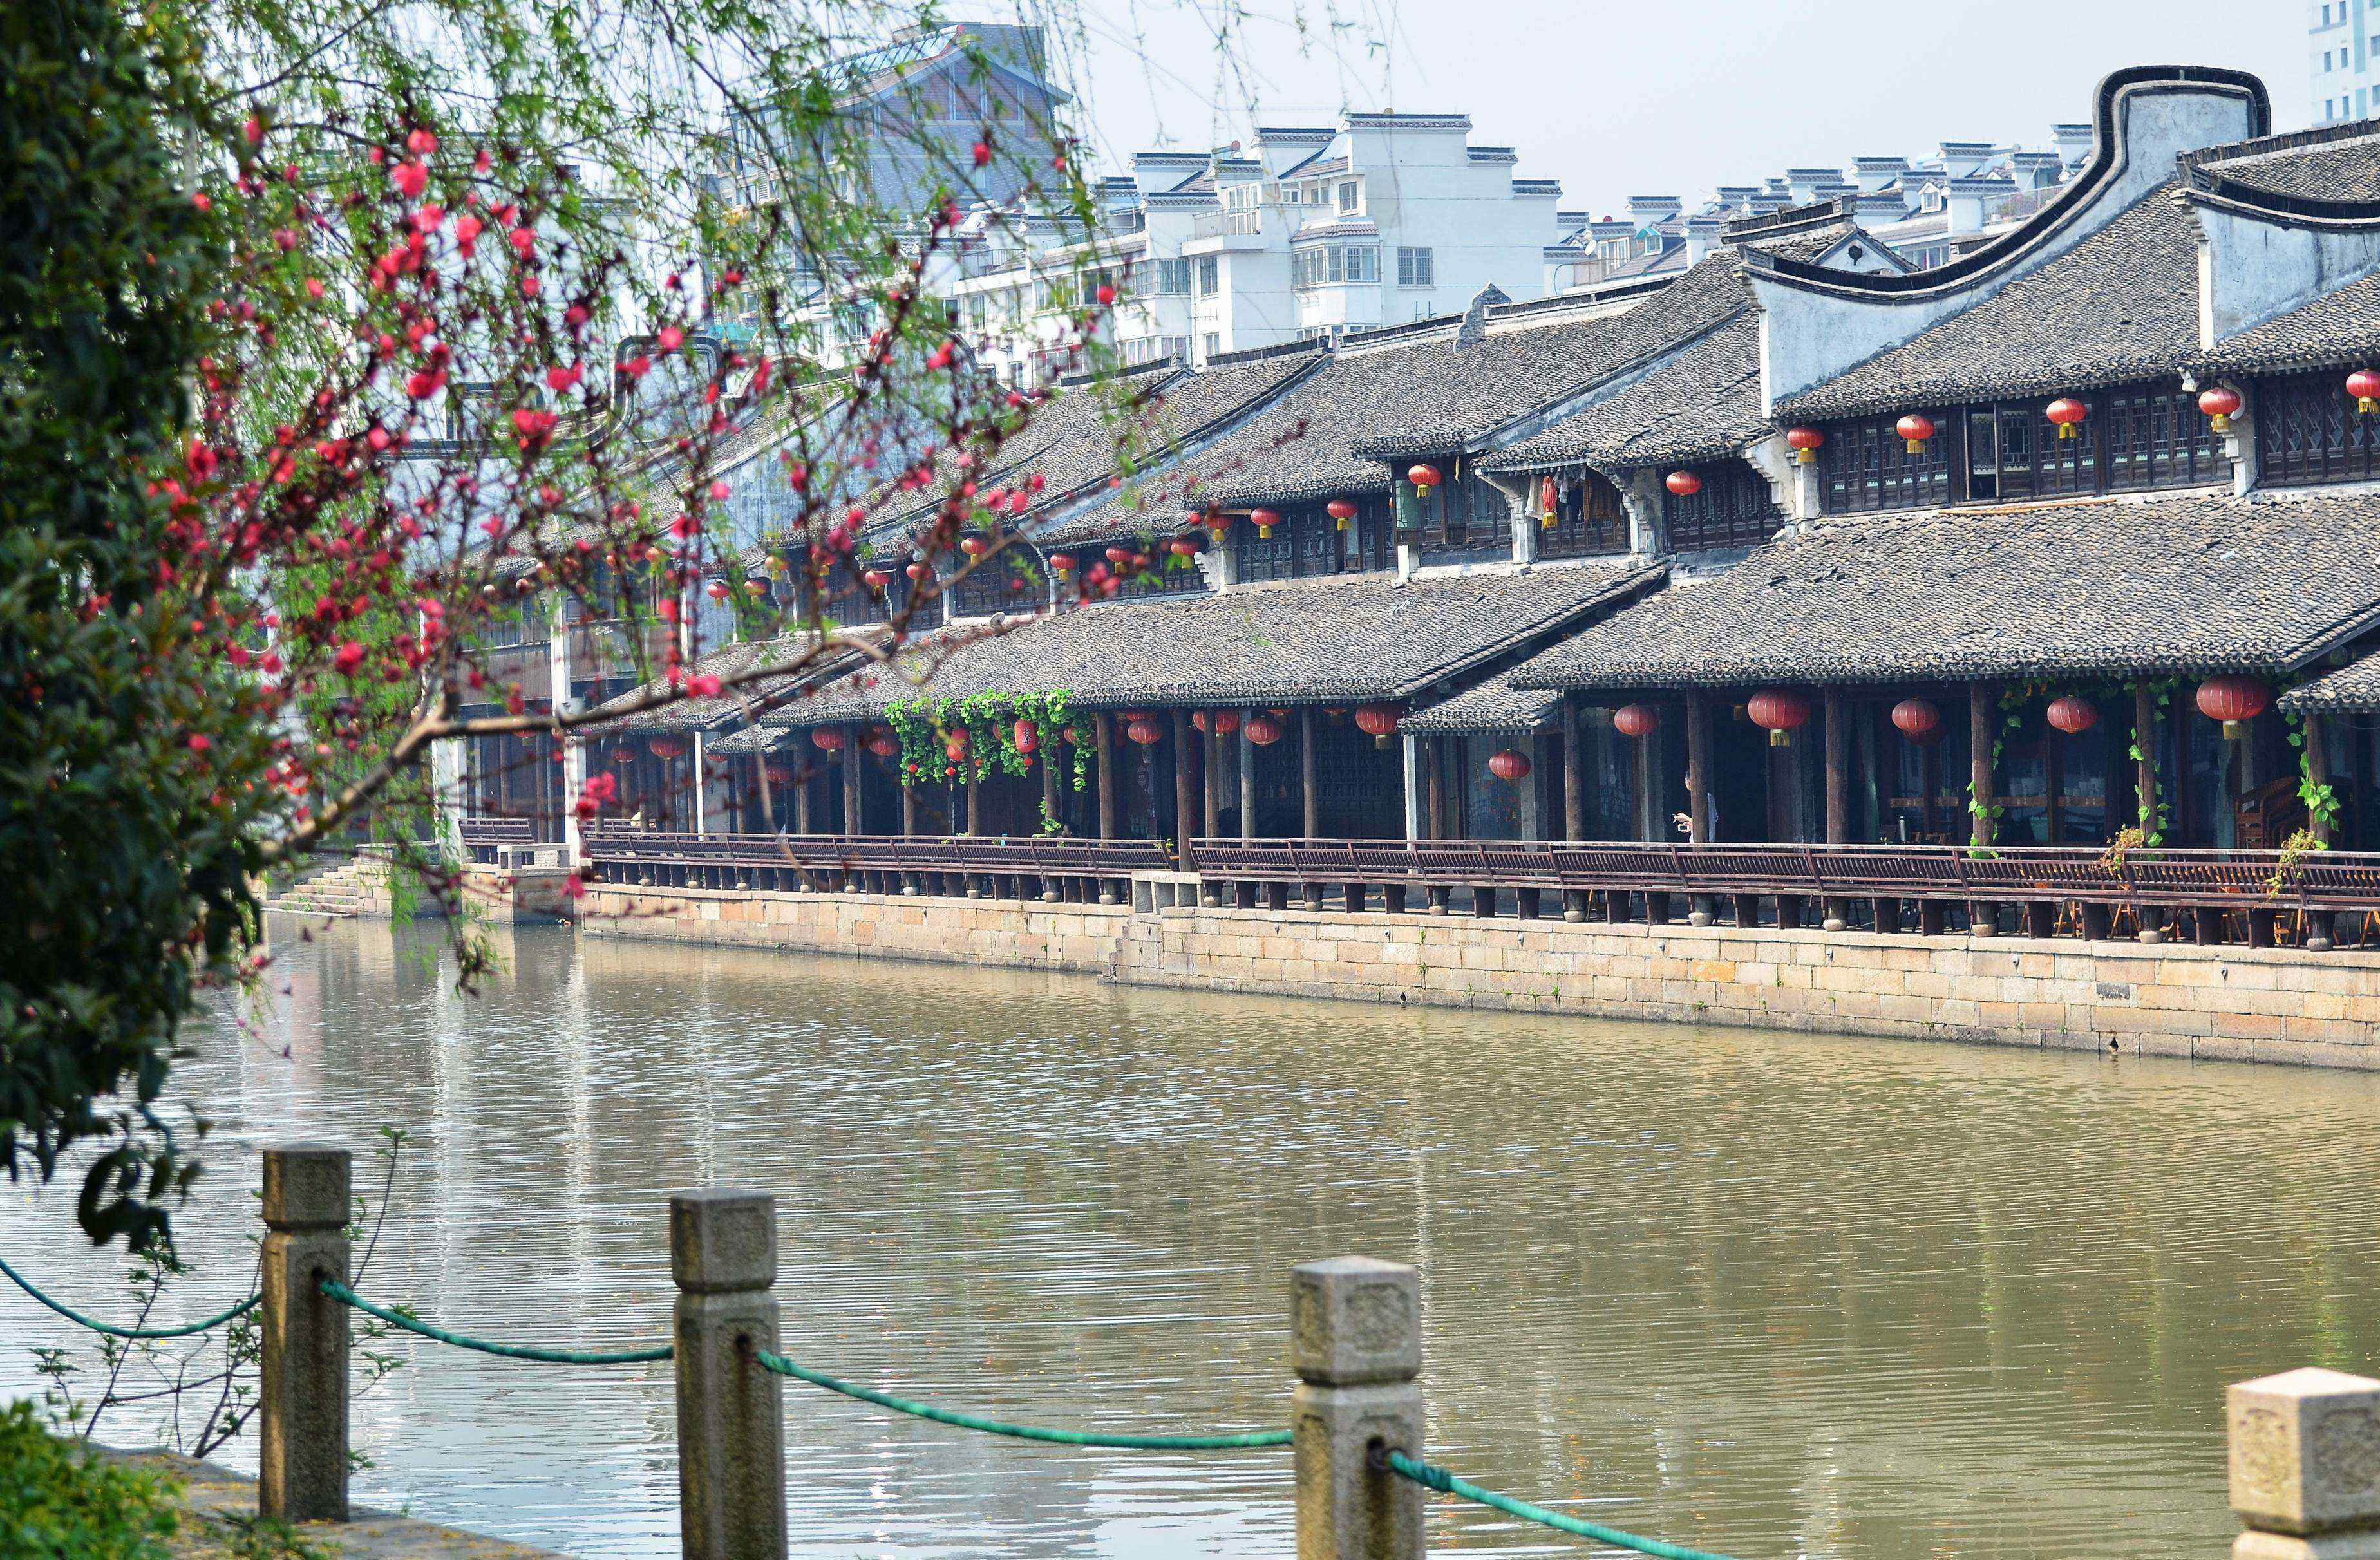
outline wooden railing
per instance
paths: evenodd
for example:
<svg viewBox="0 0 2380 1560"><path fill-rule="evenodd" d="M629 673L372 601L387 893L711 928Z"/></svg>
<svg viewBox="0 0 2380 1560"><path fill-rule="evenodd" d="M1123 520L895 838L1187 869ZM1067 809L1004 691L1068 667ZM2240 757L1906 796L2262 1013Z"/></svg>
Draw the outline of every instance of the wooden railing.
<svg viewBox="0 0 2380 1560"><path fill-rule="evenodd" d="M1470 890L1476 913L1492 914L1505 894L1527 915L1536 915L1547 893L1560 894L1566 913L1667 919L1672 898L1696 902L1695 916L1754 923L1768 901L1779 925L1800 925L1813 902L1830 923L1863 918L1879 929L1900 930L1904 909L1913 907L1921 930L1938 930L1954 920L1997 925L1996 905L2018 906L2023 928L2044 935L2062 926L2100 937L2123 913L2143 929L2173 921L2204 941L2223 940L2236 918L2245 941L2270 942L2279 918L2380 910L2380 853L2320 851L2301 853L2154 849L2112 853L2089 848L2010 847L1983 852L1960 846L1684 845L1593 842L1198 840L1190 847L1190 864L1202 877L1253 905L1259 889L1277 905L1297 888L1313 902L1335 888L1353 904L1377 889L1390 909L1403 910L1411 889L1423 890L1431 909L1445 909L1450 890ZM2327 940L2326 926L2306 933Z"/></svg>
<svg viewBox="0 0 2380 1560"><path fill-rule="evenodd" d="M616 885L777 891L804 889L1113 902L1125 898L1133 873L1170 868L1172 861L1158 841L1014 838L659 833L599 826L582 831L585 862L596 881Z"/></svg>
<svg viewBox="0 0 2380 1560"><path fill-rule="evenodd" d="M469 860L478 865L494 865L499 861L501 849L509 846L528 846L538 843L534 825L526 818L480 818L460 820L457 825L458 841Z"/></svg>

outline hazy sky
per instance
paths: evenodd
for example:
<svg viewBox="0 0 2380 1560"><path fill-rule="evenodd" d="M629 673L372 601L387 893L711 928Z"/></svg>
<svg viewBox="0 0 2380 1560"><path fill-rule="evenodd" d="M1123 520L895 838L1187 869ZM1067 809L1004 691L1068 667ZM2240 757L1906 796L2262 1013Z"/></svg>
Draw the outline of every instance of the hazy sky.
<svg viewBox="0 0 2380 1560"><path fill-rule="evenodd" d="M1791 164L1845 165L1857 154L1923 153L1945 138L2046 145L2051 123L2089 119L2091 89L2107 70L2141 63L2220 64L2262 74L2273 96L2277 129L2309 124L2304 0L1654 0L1630 5L1552 0L1093 0L1081 15L1090 58L1067 62L1086 84L1105 167L1118 167L1139 147L1201 148L1245 136L1250 122L1325 124L1343 107L1470 114L1474 143L1514 145L1521 176L1560 178L1566 207L1615 210L1634 191L1694 196L1721 183L1755 182ZM1230 46L1219 46L1212 19L1245 8ZM959 14L990 18L1001 7L977 0Z"/></svg>

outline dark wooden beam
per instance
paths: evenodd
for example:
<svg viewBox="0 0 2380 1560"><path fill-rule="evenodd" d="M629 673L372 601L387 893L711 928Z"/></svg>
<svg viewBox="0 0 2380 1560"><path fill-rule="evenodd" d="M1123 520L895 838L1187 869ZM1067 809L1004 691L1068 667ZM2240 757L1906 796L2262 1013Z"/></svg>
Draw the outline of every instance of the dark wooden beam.
<svg viewBox="0 0 2380 1560"><path fill-rule="evenodd" d="M2301 731L2304 743L2304 772L2311 785L2319 787L2328 782L2328 766L2323 720L2318 714L2309 713L2303 718ZM2326 846L2330 843L2331 828L2318 816L2311 816L2309 826L2315 837Z"/></svg>
<svg viewBox="0 0 2380 1560"><path fill-rule="evenodd" d="M2158 780L2155 758L2156 745L2155 702L2153 690L2144 683L2135 686L2133 710L2133 744L2139 755L2135 773L2137 812L2133 823L2146 833L2155 833L2158 812Z"/></svg>
<svg viewBox="0 0 2380 1560"><path fill-rule="evenodd" d="M1699 844L1709 842L1710 818L1707 802L1709 722L1708 703L1701 694L1687 694L1685 707L1687 757L1685 780L1688 796L1689 842ZM1654 820L1658 825L1658 807Z"/></svg>
<svg viewBox="0 0 2380 1560"><path fill-rule="evenodd" d="M1825 753L1825 776L1826 840L1831 844L1848 843L1850 832L1849 725L1844 696L1841 688L1830 686L1822 692Z"/></svg>
<svg viewBox="0 0 2380 1560"><path fill-rule="evenodd" d="M1096 780L1099 835L1100 839L1114 839L1117 833L1113 718L1108 712L1099 712L1094 718Z"/></svg>
<svg viewBox="0 0 2380 1560"><path fill-rule="evenodd" d="M1196 732L1187 711L1178 709L1173 712L1172 723L1177 860L1187 861L1187 843L1195 837L1199 816L1199 804L1196 789L1196 756L1193 738Z"/></svg>
<svg viewBox="0 0 2380 1560"><path fill-rule="evenodd" d="M1585 840L1585 811L1583 763L1580 751L1580 734L1576 705L1569 695L1563 695L1558 736L1561 746L1561 765L1563 787L1563 839L1573 841Z"/></svg>
<svg viewBox="0 0 2380 1560"><path fill-rule="evenodd" d="M1444 778L1446 739L1436 735L1423 737L1418 745L1422 752L1426 773L1427 804L1426 821L1428 840L1444 840L1447 836L1447 810Z"/></svg>
<svg viewBox="0 0 2380 1560"><path fill-rule="evenodd" d="M845 835L857 836L864 832L859 767L865 728L855 726L846 729L843 754Z"/></svg>
<svg viewBox="0 0 2380 1560"><path fill-rule="evenodd" d="M1299 709L1299 730L1301 773L1302 825L1304 837L1310 840L1319 838L1319 799L1317 777L1316 717L1311 707Z"/></svg>
<svg viewBox="0 0 2380 1560"><path fill-rule="evenodd" d="M1972 842L1978 847L1988 846L1994 842L1996 820L1993 812L1997 798L1993 754L1994 731L1997 707L1997 686L1991 683L1979 682L1970 685L1971 815L1973 822Z"/></svg>

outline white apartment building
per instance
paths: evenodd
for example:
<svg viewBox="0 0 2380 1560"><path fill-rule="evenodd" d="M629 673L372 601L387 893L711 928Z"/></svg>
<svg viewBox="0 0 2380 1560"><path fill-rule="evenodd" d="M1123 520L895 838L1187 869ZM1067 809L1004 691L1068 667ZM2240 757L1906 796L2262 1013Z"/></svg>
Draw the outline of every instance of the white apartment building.
<svg viewBox="0 0 2380 1560"><path fill-rule="evenodd" d="M2321 125L2380 115L2380 0L2308 0L2309 100L2314 124Z"/></svg>
<svg viewBox="0 0 2380 1560"><path fill-rule="evenodd" d="M1559 237L1557 182L1517 178L1512 149L1469 145L1470 118L1450 115L1355 114L1334 127L1258 129L1255 144L1197 152L1147 151L1099 187L1103 230L1087 239L1038 214L984 211L970 218L961 256L931 284L953 300L962 328L981 359L1013 379L1027 379L1102 282L1117 291L1102 333L1128 364L1180 357L1197 367L1219 355L1458 312L1491 284L1517 301L1541 295L1544 248Z"/></svg>

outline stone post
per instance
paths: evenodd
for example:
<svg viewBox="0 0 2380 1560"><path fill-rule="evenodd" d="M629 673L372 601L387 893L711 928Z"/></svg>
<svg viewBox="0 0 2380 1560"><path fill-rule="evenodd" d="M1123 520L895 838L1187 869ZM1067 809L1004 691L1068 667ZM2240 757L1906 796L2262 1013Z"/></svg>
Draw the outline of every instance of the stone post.
<svg viewBox="0 0 2380 1560"><path fill-rule="evenodd" d="M1417 1459L1425 1457L1418 1280L1415 1267L1359 1257L1339 1257L1297 1265L1292 1283L1292 1365L1299 1380L1292 1402L1298 1560L1419 1560L1425 1552L1423 1489L1372 1460L1374 1449L1400 1451Z"/></svg>
<svg viewBox="0 0 2380 1560"><path fill-rule="evenodd" d="M348 1279L351 1156L347 1151L314 1144L290 1144L264 1151L261 1213L267 1230L261 1248L259 1430L259 1505L261 1516L287 1522L347 1520L349 1309L319 1289L323 1279L345 1283Z"/></svg>
<svg viewBox="0 0 2380 1560"><path fill-rule="evenodd" d="M752 1351L779 1346L779 1311L772 1290L777 1270L774 1199L768 1194L731 1189L709 1189L673 1195L669 1203L672 1273L680 1291L673 1316L683 1555L688 1560L783 1560L787 1547L781 1377L757 1364Z"/></svg>
<svg viewBox="0 0 2380 1560"><path fill-rule="evenodd" d="M2359 1560L2380 1554L2380 1381L2319 1368L2303 1368L2230 1385L2226 1394L2230 1505L2246 1530L2232 1545L2232 1560Z"/></svg>

